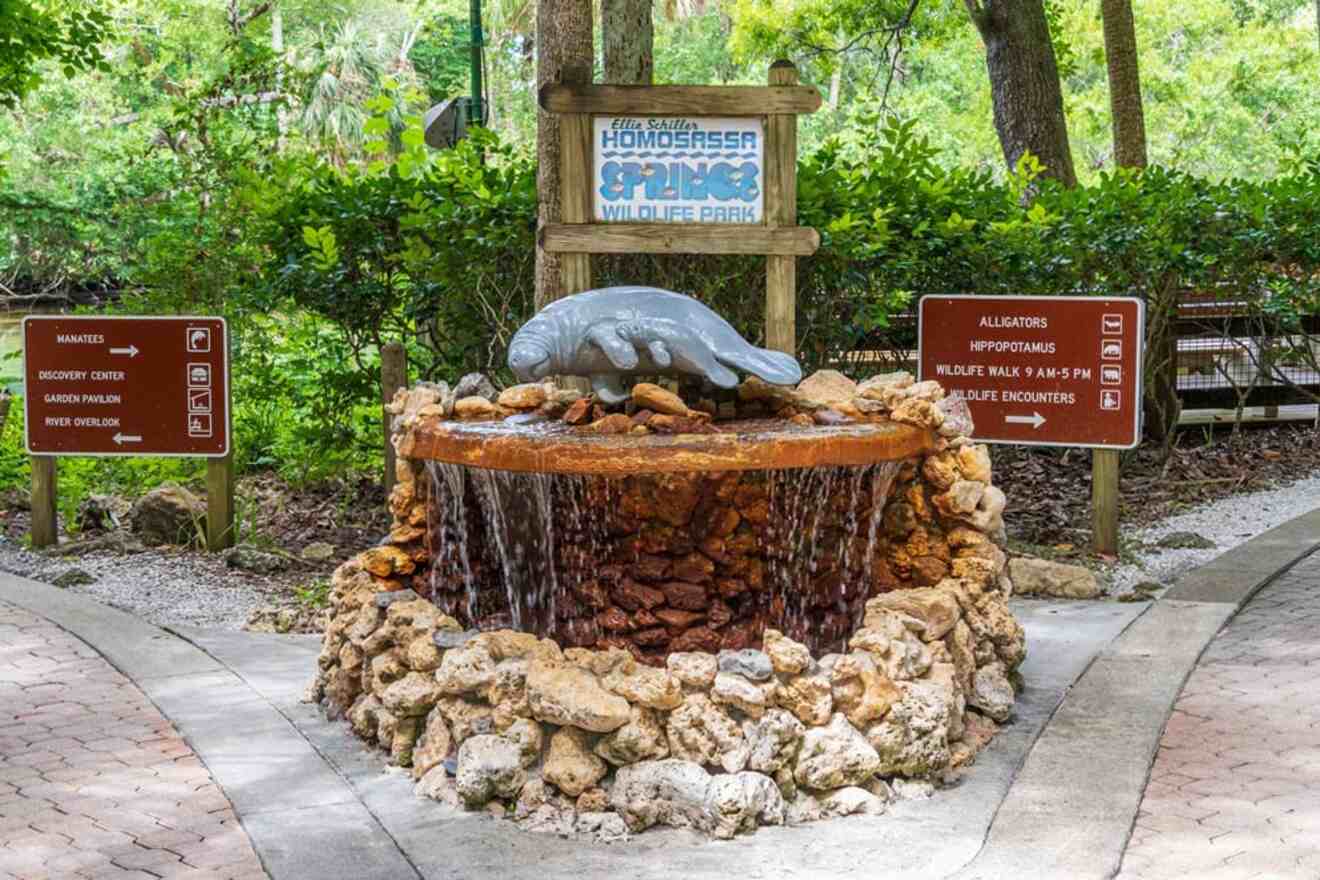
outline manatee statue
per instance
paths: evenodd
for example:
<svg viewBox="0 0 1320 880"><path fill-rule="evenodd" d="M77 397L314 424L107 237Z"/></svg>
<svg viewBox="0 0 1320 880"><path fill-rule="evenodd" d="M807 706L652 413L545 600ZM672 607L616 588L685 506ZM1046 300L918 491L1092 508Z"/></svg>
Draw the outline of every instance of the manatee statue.
<svg viewBox="0 0 1320 880"><path fill-rule="evenodd" d="M712 310L689 296L651 287L621 286L578 293L550 303L514 334L507 361L519 381L534 381L553 374L588 376L597 395L606 403L619 403L627 397L620 382L620 375L696 375L721 388L735 388L740 378L731 368L743 369L772 384L791 385L801 380L801 368L792 355L753 347Z"/></svg>

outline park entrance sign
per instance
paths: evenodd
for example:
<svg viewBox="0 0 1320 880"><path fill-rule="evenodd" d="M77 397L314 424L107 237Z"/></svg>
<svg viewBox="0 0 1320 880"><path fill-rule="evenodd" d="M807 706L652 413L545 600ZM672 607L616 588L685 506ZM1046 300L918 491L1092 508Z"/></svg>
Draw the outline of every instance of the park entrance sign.
<svg viewBox="0 0 1320 880"><path fill-rule="evenodd" d="M970 407L977 441L1119 449L1136 447L1140 439L1141 393L1141 348L1144 337L1144 309L1141 300L1126 297L925 296L919 304L919 377L939 381L948 393L960 393Z"/></svg>
<svg viewBox="0 0 1320 880"><path fill-rule="evenodd" d="M124 317L30 316L24 319L26 445L29 453L39 456L79 455L84 456L143 455L225 457L229 451L228 343L224 319L209 317Z"/></svg>

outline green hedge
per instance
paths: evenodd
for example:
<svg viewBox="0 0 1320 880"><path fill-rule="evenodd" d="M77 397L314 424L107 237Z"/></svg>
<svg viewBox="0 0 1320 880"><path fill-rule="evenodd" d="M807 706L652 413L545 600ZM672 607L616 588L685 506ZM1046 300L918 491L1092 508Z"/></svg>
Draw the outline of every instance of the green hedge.
<svg viewBox="0 0 1320 880"><path fill-rule="evenodd" d="M1166 312L1177 292L1191 288L1254 302L1281 314L1314 312L1320 300L1320 179L1315 172L1264 182L1211 182L1163 168L1104 175L1097 185L1069 190L1036 178L1029 164L1004 182L987 173L945 168L909 123L879 129L872 144L861 132L848 132L801 159L799 173L799 221L821 231L819 253L799 262L799 351L808 369L831 362L861 346L881 344L890 318L927 293L1133 294L1145 297L1153 310ZM430 346L413 346L426 371L447 376L471 369L500 370L507 337L532 311L535 211L535 165L484 134L404 175L397 166L365 175L322 169L284 200L273 218L264 306L290 302L330 319L354 340L376 343L384 337L428 338ZM652 283L698 296L729 318L750 339L761 337L765 262L761 258L632 256L594 259L595 283Z"/></svg>

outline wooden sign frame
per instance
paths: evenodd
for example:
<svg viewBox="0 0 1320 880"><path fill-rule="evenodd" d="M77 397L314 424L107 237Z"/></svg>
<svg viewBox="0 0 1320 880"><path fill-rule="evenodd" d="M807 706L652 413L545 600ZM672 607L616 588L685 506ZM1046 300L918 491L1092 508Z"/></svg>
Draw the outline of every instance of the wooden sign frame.
<svg viewBox="0 0 1320 880"><path fill-rule="evenodd" d="M797 226L796 187L797 115L816 111L822 99L813 87L799 85L797 70L789 61L777 61L770 68L767 86L639 86L548 84L541 89L538 102L544 111L560 115L561 161L561 219L542 228L537 241L544 250L561 254L561 291L547 291L549 300L591 289L590 255L594 253L710 254L766 255L767 261L765 347L795 354L796 257L814 254L821 240L816 229ZM764 222L754 224L596 222L592 220L593 154L592 118L598 116L764 117Z"/></svg>

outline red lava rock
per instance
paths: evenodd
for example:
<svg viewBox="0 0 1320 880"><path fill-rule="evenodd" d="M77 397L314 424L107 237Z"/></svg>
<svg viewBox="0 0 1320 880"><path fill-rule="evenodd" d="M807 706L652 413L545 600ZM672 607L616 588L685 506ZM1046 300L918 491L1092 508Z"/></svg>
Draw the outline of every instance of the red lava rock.
<svg viewBox="0 0 1320 880"><path fill-rule="evenodd" d="M631 566L633 575L640 580L651 581L662 581L669 577L671 566L670 560L662 556L651 554L644 554L638 557L638 561Z"/></svg>
<svg viewBox="0 0 1320 880"><path fill-rule="evenodd" d="M753 638L746 625L740 625L729 628L720 638L719 649L736 651L745 649L753 644Z"/></svg>
<svg viewBox="0 0 1320 880"><path fill-rule="evenodd" d="M721 628L730 622L733 618L733 610L725 603L717 599L710 604L708 615L708 620L710 625L715 628Z"/></svg>
<svg viewBox="0 0 1320 880"><path fill-rule="evenodd" d="M658 627L650 629L642 630L632 633L632 640L639 646L656 648L668 643L672 640L669 633L664 627Z"/></svg>
<svg viewBox="0 0 1320 880"><path fill-rule="evenodd" d="M725 562L729 559L726 549L725 542L719 538L711 537L702 542L699 549L702 555L716 562Z"/></svg>
<svg viewBox="0 0 1320 880"><path fill-rule="evenodd" d="M735 578L718 578L715 583L716 589L721 597L727 599L732 599L746 592L747 590L747 584L742 580Z"/></svg>
<svg viewBox="0 0 1320 880"><path fill-rule="evenodd" d="M629 578L624 578L611 592L611 596L619 606L629 611L635 611L641 608L654 608L665 603L666 599L666 594L656 589L649 587Z"/></svg>
<svg viewBox="0 0 1320 880"><path fill-rule="evenodd" d="M682 581L669 581L659 587L663 593L665 600L670 607L693 611L701 611L705 609L709 602L706 589L700 585Z"/></svg>
<svg viewBox="0 0 1320 880"><path fill-rule="evenodd" d="M604 418L608 412L599 404L592 405L591 416L591 421L598 421Z"/></svg>
<svg viewBox="0 0 1320 880"><path fill-rule="evenodd" d="M580 425L586 423L591 413L591 399L588 397L583 397L573 402L567 409L562 416L562 420L571 425Z"/></svg>
<svg viewBox="0 0 1320 880"><path fill-rule="evenodd" d="M605 629L613 631L628 631L632 629L633 625L627 614L620 609L611 607L597 616L597 622Z"/></svg>
<svg viewBox="0 0 1320 880"><path fill-rule="evenodd" d="M703 555L695 552L673 562L672 576L679 580L697 584L705 584L710 582L715 570L715 564Z"/></svg>
<svg viewBox="0 0 1320 880"><path fill-rule="evenodd" d="M632 615L632 619L634 626L640 629L651 627L658 625L660 621L658 617L646 608L641 608Z"/></svg>
<svg viewBox="0 0 1320 880"><path fill-rule="evenodd" d="M912 580L917 584L923 586L933 586L948 576L950 568L947 563L933 556L924 556L912 560Z"/></svg>
<svg viewBox="0 0 1320 880"><path fill-rule="evenodd" d="M642 425L647 425L655 414L651 409L642 409L631 415L631 421L635 426Z"/></svg>
<svg viewBox="0 0 1320 880"><path fill-rule="evenodd" d="M707 627L702 626L688 629L671 641L669 647L670 652L702 651L713 653L719 650L721 641L720 635Z"/></svg>
<svg viewBox="0 0 1320 880"><path fill-rule="evenodd" d="M685 629L702 620L705 616L700 613L672 608L661 608L653 615L666 625L680 630Z"/></svg>
<svg viewBox="0 0 1320 880"><path fill-rule="evenodd" d="M574 594L581 602L594 609L603 609L609 606L609 592L598 580L590 580L578 584L574 589Z"/></svg>

